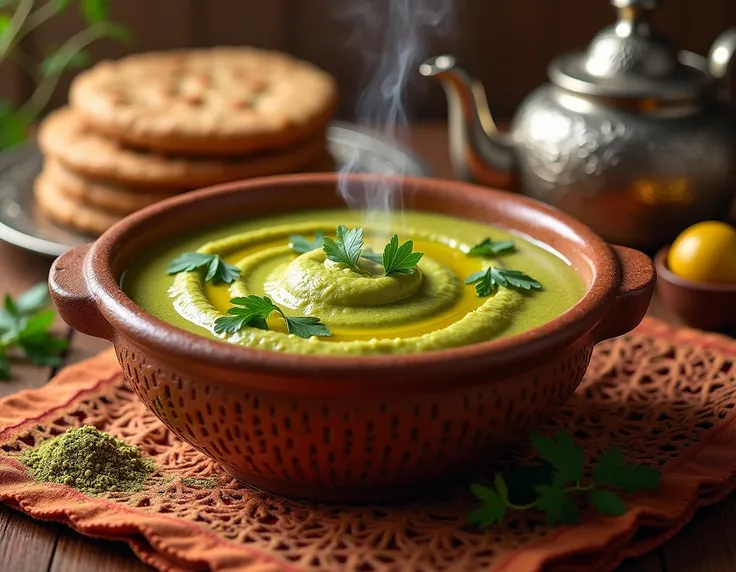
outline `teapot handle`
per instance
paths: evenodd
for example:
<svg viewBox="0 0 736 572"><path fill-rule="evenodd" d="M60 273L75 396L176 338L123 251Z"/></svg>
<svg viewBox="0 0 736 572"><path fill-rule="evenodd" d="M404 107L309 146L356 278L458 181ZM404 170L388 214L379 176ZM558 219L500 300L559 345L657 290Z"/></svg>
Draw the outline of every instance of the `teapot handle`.
<svg viewBox="0 0 736 572"><path fill-rule="evenodd" d="M712 46L708 58L708 65L710 74L717 80L724 91L729 88L728 80L730 76L736 50L736 28L732 28L722 33L715 41ZM727 99L733 99L733 97L727 97Z"/></svg>

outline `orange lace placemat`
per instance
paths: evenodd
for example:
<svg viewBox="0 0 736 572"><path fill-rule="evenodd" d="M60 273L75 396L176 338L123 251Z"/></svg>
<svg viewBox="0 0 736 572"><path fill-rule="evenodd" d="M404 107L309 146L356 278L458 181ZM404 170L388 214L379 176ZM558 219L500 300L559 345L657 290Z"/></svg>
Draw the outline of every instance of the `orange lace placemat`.
<svg viewBox="0 0 736 572"><path fill-rule="evenodd" d="M0 500L37 518L62 522L85 534L128 542L143 561L161 570L274 571L468 570L486 569L496 572L569 571L612 570L624 558L641 554L675 534L700 506L715 502L736 488L736 340L668 326L648 318L634 334L598 346L583 384L550 428L566 426L585 447L594 452L620 444L628 460L658 465L664 473L660 490L627 497L627 513L618 517L584 516L582 524L549 529L539 515L520 513L483 533L465 523L468 513L478 504L465 485L434 499L397 506L361 507L319 505L291 501L246 488L228 476L213 462L171 434L136 398L123 381L112 351L64 370L44 388L20 393L0 401ZM92 424L140 447L163 467L142 492L89 497L67 486L34 483L17 459L18 452L42 439L83 423Z"/></svg>

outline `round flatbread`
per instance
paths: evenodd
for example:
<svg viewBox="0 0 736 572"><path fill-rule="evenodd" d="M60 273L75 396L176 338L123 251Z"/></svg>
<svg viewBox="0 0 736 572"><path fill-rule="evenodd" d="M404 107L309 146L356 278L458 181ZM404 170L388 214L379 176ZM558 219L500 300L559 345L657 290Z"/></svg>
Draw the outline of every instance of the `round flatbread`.
<svg viewBox="0 0 736 572"><path fill-rule="evenodd" d="M279 52L240 47L154 52L134 55L115 61L104 61L76 77L70 89L70 103L97 129L138 147L185 154L227 155L241 154L255 150L281 147L323 129L333 114L337 100L336 84L332 76L311 64Z"/></svg>
<svg viewBox="0 0 736 572"><path fill-rule="evenodd" d="M248 178L296 172L301 170L325 154L326 144L325 132L321 132L308 139L276 152L266 152L239 158L201 159L168 156L127 148L117 141L98 133L76 113L69 108L62 108L48 115L39 127L38 142L43 153L58 160L69 169L89 177L129 187L142 187L155 190L159 192L188 190Z"/></svg>
<svg viewBox="0 0 736 572"><path fill-rule="evenodd" d="M113 213L78 202L70 198L59 190L58 186L48 177L44 175L39 175L34 182L34 189L36 200L36 205L41 213L56 223L72 228L84 234L97 237L125 216L124 215Z"/></svg>
<svg viewBox="0 0 736 572"><path fill-rule="evenodd" d="M57 160L47 156L45 160L42 175L48 178L58 190L69 198L82 203L105 210L126 215L145 207L175 195L176 193L161 193L143 190L139 188L124 187L88 179L67 169Z"/></svg>

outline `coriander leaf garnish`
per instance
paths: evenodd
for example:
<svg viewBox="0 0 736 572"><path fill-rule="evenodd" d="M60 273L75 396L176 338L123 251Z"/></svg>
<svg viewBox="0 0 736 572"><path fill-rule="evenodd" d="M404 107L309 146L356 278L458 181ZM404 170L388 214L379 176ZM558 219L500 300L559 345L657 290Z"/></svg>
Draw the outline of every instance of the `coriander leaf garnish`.
<svg viewBox="0 0 736 572"><path fill-rule="evenodd" d="M602 515L619 516L626 512L625 502L613 488L626 492L658 488L662 473L653 467L632 464L623 461L621 447L616 447L600 454L597 459L596 468L592 476L586 475L584 470L585 450L576 445L568 432L560 429L553 439L533 434L530 441L538 454L534 465L519 465L511 469L506 476L496 474L492 487L474 483L469 489L483 504L469 515L468 520L482 529L502 521L509 512L536 509L545 514L547 525L574 524L580 521L576 497L585 496L592 507Z"/></svg>
<svg viewBox="0 0 736 572"><path fill-rule="evenodd" d="M363 245L363 228L351 229L349 231L345 225L339 225L336 230L336 240L329 237L323 238L323 249L329 260L346 265L356 272L360 272L357 264L360 257Z"/></svg>
<svg viewBox="0 0 736 572"><path fill-rule="evenodd" d="M471 248L466 255L471 256L493 257L512 252L515 250L515 245L513 241L509 240L494 242L491 238L487 238L482 241Z"/></svg>
<svg viewBox="0 0 736 572"><path fill-rule="evenodd" d="M384 277L393 273L400 274L410 274L424 255L420 252L413 252L413 241L409 240L400 246L398 237L395 233L384 250L382 258L382 264L384 268Z"/></svg>
<svg viewBox="0 0 736 572"><path fill-rule="evenodd" d="M254 295L250 295L246 297L239 297L229 300L235 306L228 310L228 315L218 318L215 322L214 331L219 334L224 333L234 334L246 325L260 329L268 330L267 318L274 312L280 314L286 324L289 333L304 338L308 338L312 336L332 336L330 331L317 317L290 317L285 315L283 311L266 296L262 297Z"/></svg>
<svg viewBox="0 0 736 572"><path fill-rule="evenodd" d="M238 278L241 272L240 269L227 263L218 255L195 252L186 252L171 261L167 269L168 274L172 275L182 272L191 272L198 269L207 267L207 271L205 277L205 281L211 281L215 284L222 282L230 284Z"/></svg>
<svg viewBox="0 0 736 572"><path fill-rule="evenodd" d="M303 338L308 338L312 336L322 336L327 337L331 336L330 330L317 317L288 317L283 315L289 332Z"/></svg>
<svg viewBox="0 0 736 572"><path fill-rule="evenodd" d="M253 295L245 297L237 297L230 300L230 303L235 306L228 309L228 316L222 317L216 320L214 329L215 333L235 333L246 325L261 329L268 330L268 326L266 320L277 307L273 303L268 297L261 297Z"/></svg>
<svg viewBox="0 0 736 572"><path fill-rule="evenodd" d="M661 475L659 471L647 466L637 466L623 461L621 448L617 447L599 456L594 474L594 479L597 483L615 486L620 488L627 492L634 492L656 488L658 486Z"/></svg>
<svg viewBox="0 0 736 572"><path fill-rule="evenodd" d="M0 379L8 379L10 375L10 364L7 353L19 350L33 364L43 366L57 366L61 363L60 354L67 346L67 341L56 337L50 333L56 314L51 310L43 310L49 303L48 290L45 283L40 283L22 294L15 300L6 294L0 314Z"/></svg>
<svg viewBox="0 0 736 572"><path fill-rule="evenodd" d="M540 283L524 273L520 271L506 269L492 266L484 270L472 274L465 280L465 284L475 284L476 292L479 297L484 297L489 296L496 292L499 286L507 288L514 288L524 290L538 290L542 287Z"/></svg>
<svg viewBox="0 0 736 572"><path fill-rule="evenodd" d="M576 446L571 436L563 431L559 431L556 436L557 441L537 434L531 435L531 442L543 460L549 462L556 471L553 482L554 486L562 486L572 482L578 482L582 479L584 464L584 449Z"/></svg>
<svg viewBox="0 0 736 572"><path fill-rule="evenodd" d="M324 239L324 234L320 231L316 231L313 241L309 241L306 237L299 235L291 235L289 239L290 241L289 246L296 253L301 254L322 248Z"/></svg>

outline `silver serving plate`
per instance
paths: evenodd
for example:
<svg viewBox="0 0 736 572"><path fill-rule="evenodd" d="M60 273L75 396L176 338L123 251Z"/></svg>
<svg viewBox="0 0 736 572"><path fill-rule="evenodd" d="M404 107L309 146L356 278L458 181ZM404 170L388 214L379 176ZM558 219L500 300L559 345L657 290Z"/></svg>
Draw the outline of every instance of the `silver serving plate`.
<svg viewBox="0 0 736 572"><path fill-rule="evenodd" d="M43 159L35 144L25 144L0 155L0 239L17 246L41 254L55 257L78 245L90 242L93 238L56 225L37 212L32 188L33 180L41 170ZM432 176L428 166L415 154L355 125L335 121L328 130L328 147L338 167L350 165L351 171L382 174L421 177Z"/></svg>

